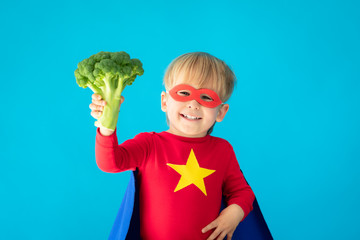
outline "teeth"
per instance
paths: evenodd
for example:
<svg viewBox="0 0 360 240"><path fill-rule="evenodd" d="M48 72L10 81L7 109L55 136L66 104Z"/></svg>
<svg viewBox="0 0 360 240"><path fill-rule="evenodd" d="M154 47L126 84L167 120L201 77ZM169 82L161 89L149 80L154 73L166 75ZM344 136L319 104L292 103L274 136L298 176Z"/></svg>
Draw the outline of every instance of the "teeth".
<svg viewBox="0 0 360 240"><path fill-rule="evenodd" d="M196 117L183 114L182 115L186 118L192 120L201 119L197 117Z"/></svg>

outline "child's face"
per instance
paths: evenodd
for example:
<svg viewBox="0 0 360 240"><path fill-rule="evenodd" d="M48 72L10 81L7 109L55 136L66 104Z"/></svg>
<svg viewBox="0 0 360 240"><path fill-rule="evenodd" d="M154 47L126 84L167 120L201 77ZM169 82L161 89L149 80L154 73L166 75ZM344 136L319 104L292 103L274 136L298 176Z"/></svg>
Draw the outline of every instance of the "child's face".
<svg viewBox="0 0 360 240"><path fill-rule="evenodd" d="M169 128L168 132L177 135L187 137L203 137L207 135L208 130L212 127L214 123L222 121L225 115L228 110L229 106L228 104L222 104L216 107L208 107L204 106L204 103L201 104L197 101L195 99L187 101L178 101L173 98L171 94L163 92L161 96L161 106L163 111L167 113L167 116L169 120ZM200 89L198 85L193 83L186 83L183 81L176 81L175 87L181 84L186 84L196 89Z"/></svg>

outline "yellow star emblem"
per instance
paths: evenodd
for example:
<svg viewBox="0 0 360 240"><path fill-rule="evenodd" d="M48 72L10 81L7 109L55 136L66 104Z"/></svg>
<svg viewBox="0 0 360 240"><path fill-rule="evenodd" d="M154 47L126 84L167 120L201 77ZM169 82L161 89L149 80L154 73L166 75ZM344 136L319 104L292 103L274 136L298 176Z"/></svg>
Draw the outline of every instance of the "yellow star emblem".
<svg viewBox="0 0 360 240"><path fill-rule="evenodd" d="M167 165L174 169L177 172L181 175L181 177L177 186L174 191L175 192L176 192L192 184L196 185L203 193L207 196L206 190L204 182L204 178L210 175L216 171L214 170L208 169L200 167L193 150L192 148L191 151L187 161L186 165L180 165L172 164L168 163Z"/></svg>

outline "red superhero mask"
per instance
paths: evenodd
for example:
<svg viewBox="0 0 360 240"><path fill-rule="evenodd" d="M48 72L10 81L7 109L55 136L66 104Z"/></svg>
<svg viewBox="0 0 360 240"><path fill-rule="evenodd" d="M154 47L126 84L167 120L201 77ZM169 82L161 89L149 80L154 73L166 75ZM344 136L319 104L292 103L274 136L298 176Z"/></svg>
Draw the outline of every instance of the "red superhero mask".
<svg viewBox="0 0 360 240"><path fill-rule="evenodd" d="M180 84L172 88L169 92L172 98L177 101L184 102L195 100L200 104L203 106L210 108L214 108L223 103L217 94L217 93L209 89L204 88L198 89L196 89L189 85L184 84Z"/></svg>

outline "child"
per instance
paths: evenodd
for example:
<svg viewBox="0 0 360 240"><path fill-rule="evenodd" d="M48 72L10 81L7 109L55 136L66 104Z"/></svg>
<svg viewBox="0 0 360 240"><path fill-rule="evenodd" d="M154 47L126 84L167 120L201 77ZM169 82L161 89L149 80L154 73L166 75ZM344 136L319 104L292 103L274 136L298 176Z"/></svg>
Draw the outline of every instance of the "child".
<svg viewBox="0 0 360 240"><path fill-rule="evenodd" d="M215 123L223 120L230 106L225 103L229 98L234 88L235 78L234 74L224 62L209 54L201 52L185 54L175 59L169 66L164 77L166 92L161 93L161 109L166 113L169 129L163 132L141 133L119 145L116 136L116 132L103 128L98 128L95 147L97 164L102 171L115 173L130 170L138 170L138 180L140 184L140 232L142 239L223 239L227 236L230 240L237 226L251 211L254 198L254 194L244 178L231 145L225 140L210 135ZM91 106L93 118L100 118L105 103L98 94L94 94ZM225 196L228 206L219 214L222 196Z"/></svg>

